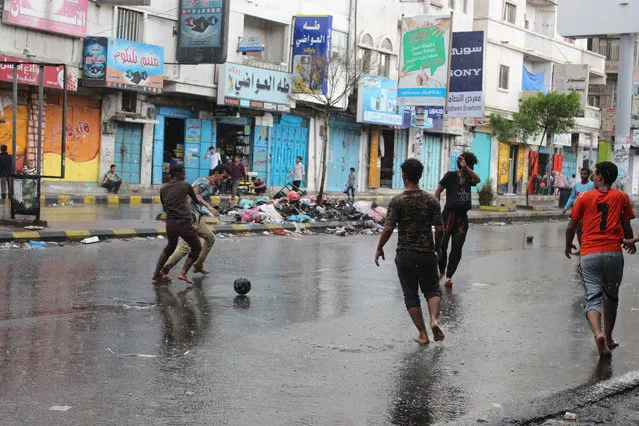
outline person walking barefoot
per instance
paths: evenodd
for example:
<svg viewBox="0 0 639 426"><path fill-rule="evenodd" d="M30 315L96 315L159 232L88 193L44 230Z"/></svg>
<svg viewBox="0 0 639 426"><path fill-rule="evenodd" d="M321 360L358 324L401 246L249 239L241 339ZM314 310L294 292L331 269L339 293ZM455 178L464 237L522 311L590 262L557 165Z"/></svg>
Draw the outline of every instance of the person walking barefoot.
<svg viewBox="0 0 639 426"><path fill-rule="evenodd" d="M601 358L611 358L611 350L618 346L612 336L616 320L619 300L619 290L623 277L624 262L622 244L629 254L636 254L636 248L630 221L635 217L628 195L611 187L618 177L618 167L610 162L603 162L596 165L594 180L595 189L582 193L577 199L571 213L571 219L566 230L565 256L569 259L576 248L573 243L578 223L582 220L581 256L579 270L586 294L585 314L594 336L596 348ZM602 311L604 326L603 333L601 327Z"/></svg>
<svg viewBox="0 0 639 426"><path fill-rule="evenodd" d="M383 230L375 253L375 263L379 268L379 258L385 259L384 247L392 235L396 226L398 227L398 241L395 262L407 310L420 335L414 340L422 345L430 344L421 307L419 293L420 288L426 299L430 318L430 326L435 341L443 341L444 334L439 324L439 317L441 301L441 290L439 284L437 261L441 253L440 249L443 236L443 226L439 200L419 188L419 184L424 168L421 162L415 159L408 159L401 166L405 187L405 191L391 200ZM433 241L432 229L435 225L435 237Z"/></svg>

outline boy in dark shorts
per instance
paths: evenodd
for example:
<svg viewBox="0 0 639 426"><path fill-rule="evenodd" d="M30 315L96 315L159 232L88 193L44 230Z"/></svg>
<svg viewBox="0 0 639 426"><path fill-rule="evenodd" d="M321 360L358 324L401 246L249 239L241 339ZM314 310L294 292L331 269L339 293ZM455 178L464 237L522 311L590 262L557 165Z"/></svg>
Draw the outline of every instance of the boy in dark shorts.
<svg viewBox="0 0 639 426"><path fill-rule="evenodd" d="M618 177L618 167L609 161L597 164L594 177L595 189L580 194L571 212L571 219L566 230L565 256L571 259L572 249L577 250L573 243L578 222L582 221L583 233L581 243L581 258L579 268L586 295L585 313L593 333L597 349L601 358L611 357L611 350L618 346L612 336L617 314L619 291L623 276L624 260L622 250L622 242L629 254L634 254L636 249L630 222L635 216L628 195L611 187ZM604 328L603 333L601 327L602 305L603 309Z"/></svg>
<svg viewBox="0 0 639 426"><path fill-rule="evenodd" d="M384 228L380 238L375 256L375 263L379 267L379 258L385 259L383 248L393 234L394 228L398 226L398 237L397 252L395 261L407 309L419 333L415 341L421 344L428 344L429 340L420 304L419 289L423 293L427 301L430 318L430 325L435 341L444 340L444 334L438 323L441 303L441 291L439 284L437 261L441 253L440 249L443 236L443 226L440 205L436 198L419 188L419 182L423 173L424 166L417 159L409 159L401 165L405 187L405 191L391 200L388 211ZM432 226L435 226L435 237L433 241Z"/></svg>
<svg viewBox="0 0 639 426"><path fill-rule="evenodd" d="M153 277L153 281L170 282L169 269L164 267L168 259L177 247L179 238L187 242L191 250L178 278L188 283L191 282L187 275L192 265L198 258L202 249L199 237L194 225L188 198L190 197L193 203L198 203L198 199L192 186L185 181L186 177L184 166L175 165L170 168L170 181L164 184L160 191L160 198L167 217L166 221L167 245L160 256Z"/></svg>
<svg viewBox="0 0 639 426"><path fill-rule="evenodd" d="M471 187L475 186L480 182L480 178L473 170L478 161L475 155L470 152L464 152L457 160L458 171L446 173L440 182L435 194L436 199L440 200L442 192L446 190L446 203L442 214L445 230L441 249L442 255L439 260L439 278L446 276L445 287L452 287L453 283L452 278L462 258L462 251L469 227L467 212L472 208L472 202ZM451 245L450 257L448 255L448 247L450 241Z"/></svg>

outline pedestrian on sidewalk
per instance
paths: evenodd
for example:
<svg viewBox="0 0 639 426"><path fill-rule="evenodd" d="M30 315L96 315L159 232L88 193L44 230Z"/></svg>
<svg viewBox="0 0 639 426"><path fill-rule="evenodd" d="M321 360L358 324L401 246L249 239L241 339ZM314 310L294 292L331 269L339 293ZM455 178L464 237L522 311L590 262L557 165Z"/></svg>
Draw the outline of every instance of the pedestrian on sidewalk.
<svg viewBox="0 0 639 426"><path fill-rule="evenodd" d="M13 161L12 156L8 152L7 145L0 145L0 185L2 201L3 201L7 198L10 182L10 177L12 173Z"/></svg>
<svg viewBox="0 0 639 426"><path fill-rule="evenodd" d="M178 278L188 283L192 282L188 277L188 272L201 253L202 247L196 230L193 225L193 221L188 200L190 198L195 203L199 202L192 186L185 181L186 177L185 168L181 165L173 165L170 169L170 181L162 185L160 192L160 198L165 212L167 216L166 221L167 245L160 256L153 277L153 281L170 282L169 270L164 268L169 256L177 249L179 237L183 239L190 247L189 255Z"/></svg>
<svg viewBox="0 0 639 426"><path fill-rule="evenodd" d="M286 179L287 181L292 175L293 179L293 189L298 192L302 185L305 174L305 168L302 162L302 156L296 156L296 162L291 172Z"/></svg>
<svg viewBox="0 0 639 426"><path fill-rule="evenodd" d="M446 190L446 203L442 214L445 230L441 248L442 254L439 260L439 271L440 279L446 276L445 287L453 287L452 278L457 269L462 257L462 251L469 227L468 212L472 207L472 199L471 188L479 184L481 179L474 171L474 167L478 162L477 157L471 152L466 152L457 158L458 170L446 173L439 183L435 196L440 202L442 192ZM449 242L451 246L450 256L448 256L448 250Z"/></svg>
<svg viewBox="0 0 639 426"><path fill-rule="evenodd" d="M441 253L440 249L443 236L443 226L439 200L419 188L419 184L424 168L421 162L415 159L408 159L401 166L405 187L405 191L391 200L383 230L375 253L375 263L379 268L379 258L385 259L384 247L392 235L396 226L398 227L398 241L395 261L400 282L404 296L405 304L411 318L419 333L415 341L421 344L429 344L429 340L421 307L419 292L420 288L426 299L430 318L430 325L435 341L444 340L444 334L439 324L439 317L441 301L441 291L438 277L437 260ZM433 241L432 227L435 226L435 237Z"/></svg>
<svg viewBox="0 0 639 426"><path fill-rule="evenodd" d="M230 178L231 170L225 165L220 164L213 170L213 174L207 177L201 177L194 181L192 185L194 191L197 198L198 202L190 201L190 210L198 236L204 240L201 253L193 265L193 269L194 273L208 274L210 271L204 267L204 263L212 248L215 242L215 234L207 224L204 216L213 215L219 216L219 212L215 208L210 205L208 201L213 194L214 187L223 183ZM171 269L185 257L192 250L187 242L183 240L179 244L166 263L163 269L168 272Z"/></svg>
<svg viewBox="0 0 639 426"><path fill-rule="evenodd" d="M577 200L571 213L571 219L566 230L566 238L565 255L569 260L575 247L573 242L578 222L583 221L583 234L579 270L586 294L586 303L585 310L588 322L593 332L597 350L602 358L611 357L611 350L618 346L612 336L617 314L617 308L619 300L619 290L623 276L624 261L621 241L626 240L623 245L629 254L635 254L636 248L630 221L635 217L628 195L611 187L618 177L618 167L610 162L603 162L596 165L594 182L595 189L582 194ZM603 334L601 327L602 305L604 324Z"/></svg>
<svg viewBox="0 0 639 426"><path fill-rule="evenodd" d="M212 146L211 146L205 155L205 159L209 159L210 164L209 175L209 176L213 175L214 171L217 167L222 161L220 154L216 152L214 147Z"/></svg>
<svg viewBox="0 0 639 426"><path fill-rule="evenodd" d="M580 194L584 193L591 190L595 189L594 182L590 180L591 171L587 168L582 168L580 172L581 182L578 182L572 187L571 194L563 210L562 214L566 214L572 207ZM576 232L578 241L581 248L582 230L582 223L578 222Z"/></svg>
<svg viewBox="0 0 639 426"><path fill-rule="evenodd" d="M355 191L357 179L355 172L355 168L351 167L350 172L344 193L348 194L347 195L347 200L354 202Z"/></svg>
<svg viewBox="0 0 639 426"><path fill-rule="evenodd" d="M244 166L241 162L239 156L235 155L233 164L231 169L232 171L232 176L233 182L232 191L233 199L237 198L238 194L238 190L241 180L245 178L246 174Z"/></svg>
<svg viewBox="0 0 639 426"><path fill-rule="evenodd" d="M111 164L110 168L104 176L103 181L101 186L107 189L109 193L117 194L119 191L123 181L122 180L117 173L115 164Z"/></svg>

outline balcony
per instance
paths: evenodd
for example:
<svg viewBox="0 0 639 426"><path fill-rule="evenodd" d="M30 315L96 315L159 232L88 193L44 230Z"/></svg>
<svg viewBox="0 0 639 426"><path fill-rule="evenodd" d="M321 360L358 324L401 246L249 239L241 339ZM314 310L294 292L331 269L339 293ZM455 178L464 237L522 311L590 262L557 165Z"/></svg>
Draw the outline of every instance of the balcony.
<svg viewBox="0 0 639 426"><path fill-rule="evenodd" d="M531 31L523 30L525 33L525 54L530 57L532 61L550 61L560 63L589 64L591 71L591 80L593 80L593 84L604 84L605 80L595 83L595 80L602 79L605 75L605 57L590 51L579 48L571 44L548 37Z"/></svg>
<svg viewBox="0 0 639 426"><path fill-rule="evenodd" d="M590 130L596 130L600 129L601 125L601 116L602 118L601 109L593 107L587 105L584 109L584 117L576 117L575 121L578 128Z"/></svg>

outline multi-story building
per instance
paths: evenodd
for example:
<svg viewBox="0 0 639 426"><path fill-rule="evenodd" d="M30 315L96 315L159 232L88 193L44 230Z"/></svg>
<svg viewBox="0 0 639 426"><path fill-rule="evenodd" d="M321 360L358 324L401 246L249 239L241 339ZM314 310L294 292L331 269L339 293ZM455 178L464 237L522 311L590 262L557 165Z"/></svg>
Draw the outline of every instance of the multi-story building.
<svg viewBox="0 0 639 426"><path fill-rule="evenodd" d="M177 63L179 2L175 0L153 0L149 6L125 6L83 1L49 15L26 10L31 2L12 0L3 12L0 35L7 42L0 46L0 59L67 64L70 75L67 128L60 129L61 106L60 85L46 85L43 145L45 171L54 172L60 162L60 134L67 133L66 177L73 187L95 187L110 164L116 163L129 188L146 188L163 183L169 163L184 161L190 179L209 172L205 154L210 145L224 152L240 154L248 169L264 177L270 187L283 184L297 154L307 165L307 187L316 190L319 184L323 127L308 97L284 90L256 90L251 94L232 86L233 72L275 82L295 71L295 17L330 15L331 53L340 50L356 57L358 62L377 83L382 76L392 82L398 78L402 17L422 14L423 5L396 0L351 0L344 2L313 1L231 0L227 63L223 65L187 65ZM427 166L424 187L434 190L440 177L449 167L451 157L468 148L480 157L479 171L483 179L493 177L502 192L520 192L530 173L527 166L528 148L515 142L493 140L485 119L446 119L427 130L411 127L398 118L379 124L357 122L358 99L364 91L360 88L335 109L330 121L327 190L342 190L351 166L359 172L359 190L383 188L401 189L400 163L408 156L419 156ZM585 40L567 40L556 34L556 0L432 0L431 14L454 14L453 31L485 31L484 84L486 114L496 112L507 116L515 112L521 99L536 90L552 90L553 70L559 64L586 64L591 86L605 83L605 56L589 51ZM570 176L598 146L601 113L597 105L584 105L585 112L571 136L560 138L554 149L563 156L563 171ZM18 167L33 161L37 150L37 81L29 67L23 67L18 108ZM127 85L122 80L94 81L81 71L90 55L102 44L125 60L128 46L146 54L148 73L122 69L121 74L131 73ZM10 145L13 135L10 72L0 72L0 142ZM552 146L542 147L540 156L549 156ZM416 136L423 148L415 151ZM61 184L48 181L49 189Z"/></svg>
<svg viewBox="0 0 639 426"><path fill-rule="evenodd" d="M602 109L602 125L598 153L600 162L606 160L611 161L613 157L614 135L615 137L617 86L619 66L619 53L620 41L619 37L610 36L588 39L588 49L600 54L606 57L605 71L607 77L605 86L590 86L588 104ZM631 128L631 150L630 167L628 175L631 184L625 188L633 195L639 195L639 57L639 36L635 44L635 66L633 90L633 99Z"/></svg>

